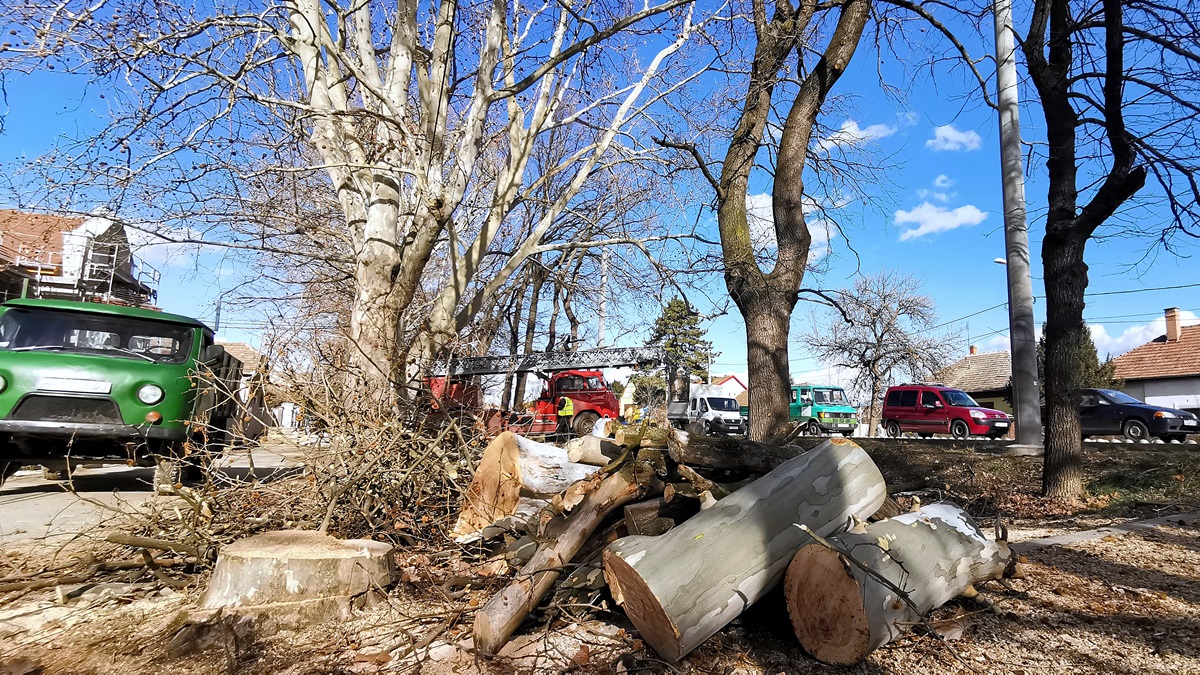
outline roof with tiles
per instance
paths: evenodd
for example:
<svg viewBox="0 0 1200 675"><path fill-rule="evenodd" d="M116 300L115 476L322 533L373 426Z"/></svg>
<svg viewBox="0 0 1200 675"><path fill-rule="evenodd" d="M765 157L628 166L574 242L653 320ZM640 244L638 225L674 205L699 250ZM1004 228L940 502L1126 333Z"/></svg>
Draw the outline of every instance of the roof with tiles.
<svg viewBox="0 0 1200 675"><path fill-rule="evenodd" d="M1001 390L1008 387L1011 374L1011 359L1008 351L971 354L957 362L935 373L935 380L968 392L980 392Z"/></svg>
<svg viewBox="0 0 1200 675"><path fill-rule="evenodd" d="M63 246L62 233L76 229L85 222L86 218L69 217L45 214L35 214L12 210L0 210L0 243L6 248L14 251L21 245L42 250L61 251Z"/></svg>
<svg viewBox="0 0 1200 675"><path fill-rule="evenodd" d="M254 371L259 365L261 356L260 352L251 346L245 343L235 342L227 342L219 340L216 343L222 345L229 354L241 361L244 371L248 373Z"/></svg>
<svg viewBox="0 0 1200 675"><path fill-rule="evenodd" d="M1113 359L1117 377L1128 380L1200 376L1200 325L1180 327L1180 340L1171 342L1163 335L1147 343Z"/></svg>

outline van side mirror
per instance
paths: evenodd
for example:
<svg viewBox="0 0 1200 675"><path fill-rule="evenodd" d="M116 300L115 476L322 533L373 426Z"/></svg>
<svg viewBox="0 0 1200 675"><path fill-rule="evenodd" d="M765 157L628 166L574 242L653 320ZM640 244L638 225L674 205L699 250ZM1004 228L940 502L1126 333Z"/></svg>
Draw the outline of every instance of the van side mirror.
<svg viewBox="0 0 1200 675"><path fill-rule="evenodd" d="M222 360L227 352L222 345L214 344L208 346L204 351L202 357L203 363L210 364Z"/></svg>

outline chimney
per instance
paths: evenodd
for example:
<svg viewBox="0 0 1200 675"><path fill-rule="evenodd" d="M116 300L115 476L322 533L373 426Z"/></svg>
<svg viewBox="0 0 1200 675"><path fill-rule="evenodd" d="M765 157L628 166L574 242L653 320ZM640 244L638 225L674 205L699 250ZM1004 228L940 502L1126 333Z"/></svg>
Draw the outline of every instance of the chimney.
<svg viewBox="0 0 1200 675"><path fill-rule="evenodd" d="M970 345L969 348L969 355L976 355L978 352L978 346L976 345Z"/></svg>
<svg viewBox="0 0 1200 675"><path fill-rule="evenodd" d="M1178 342L1181 337L1181 329L1178 312L1178 308L1173 307L1165 309L1166 333L1166 342Z"/></svg>

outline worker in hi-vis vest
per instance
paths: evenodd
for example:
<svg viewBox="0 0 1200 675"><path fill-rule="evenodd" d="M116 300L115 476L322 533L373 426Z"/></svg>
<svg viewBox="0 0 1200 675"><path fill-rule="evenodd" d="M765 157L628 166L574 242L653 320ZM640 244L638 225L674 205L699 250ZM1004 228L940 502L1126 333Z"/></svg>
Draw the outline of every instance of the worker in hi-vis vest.
<svg viewBox="0 0 1200 675"><path fill-rule="evenodd" d="M574 413L573 408L573 400L567 397L561 397L558 402L558 424L556 425L559 433L567 433L571 428L572 418Z"/></svg>

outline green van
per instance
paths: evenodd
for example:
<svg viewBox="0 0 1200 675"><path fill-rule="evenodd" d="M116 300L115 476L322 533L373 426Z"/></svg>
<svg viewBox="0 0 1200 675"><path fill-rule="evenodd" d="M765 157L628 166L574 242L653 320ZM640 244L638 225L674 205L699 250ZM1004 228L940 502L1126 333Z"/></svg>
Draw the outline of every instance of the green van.
<svg viewBox="0 0 1200 675"><path fill-rule="evenodd" d="M835 386L805 384L791 386L790 419L800 424L808 435L821 435L839 433L847 437L851 436L858 425L857 410L850 402L843 389Z"/></svg>
<svg viewBox="0 0 1200 675"><path fill-rule="evenodd" d="M0 482L23 464L39 464L52 471L64 471L78 462L112 462L154 467L158 458L181 459L194 470L226 441L227 422L237 411L236 389L241 379L242 364L214 342L214 331L195 319L153 310L99 303L38 299L16 299L0 305ZM172 478L179 461L167 461L166 474L155 479Z"/></svg>

